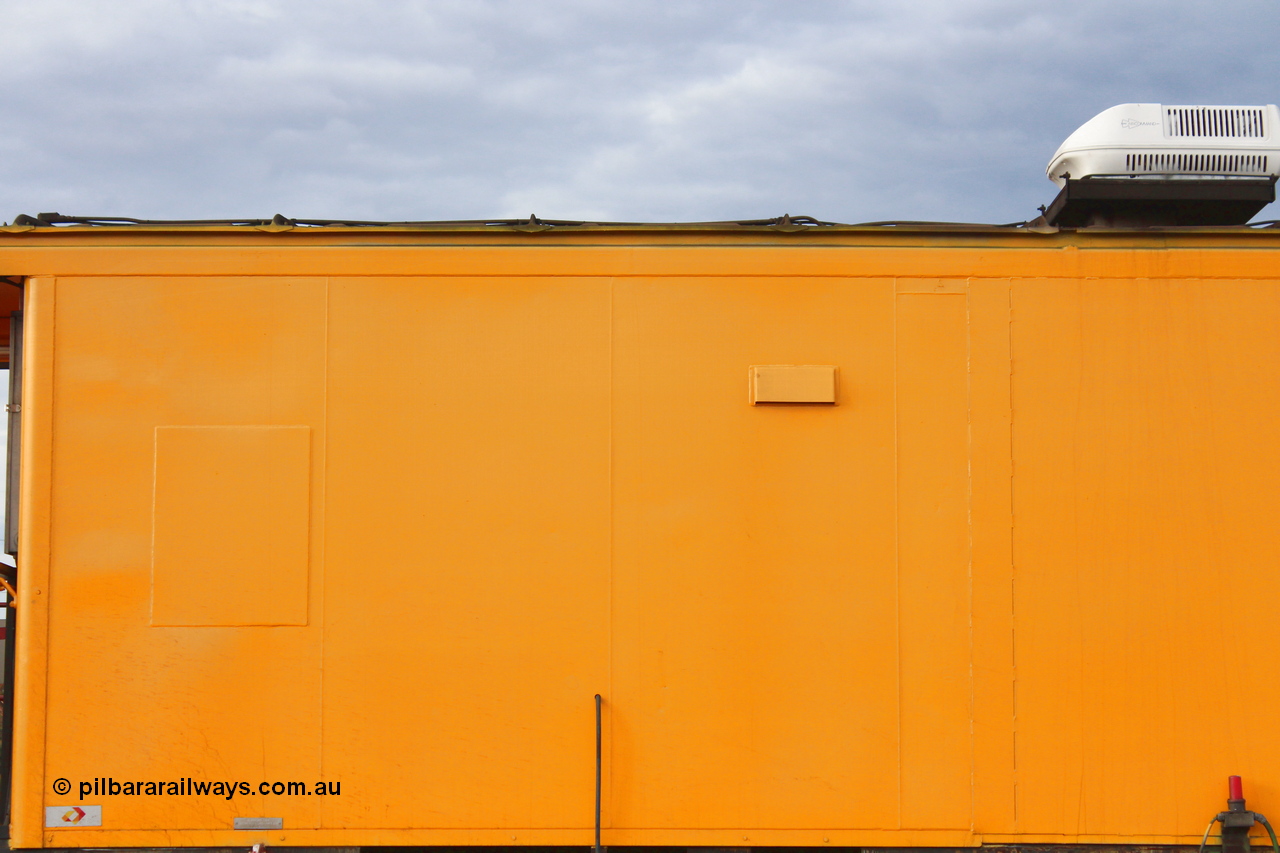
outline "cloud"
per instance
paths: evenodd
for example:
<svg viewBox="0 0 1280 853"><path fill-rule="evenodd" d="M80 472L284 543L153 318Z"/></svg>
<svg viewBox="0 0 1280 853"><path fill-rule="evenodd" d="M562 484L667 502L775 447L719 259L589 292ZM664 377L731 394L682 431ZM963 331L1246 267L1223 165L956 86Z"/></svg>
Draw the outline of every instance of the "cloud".
<svg viewBox="0 0 1280 853"><path fill-rule="evenodd" d="M0 104L0 219L42 210L149 217L290 216L410 219L527 216L637 220L729 219L803 213L841 221L891 219L1020 220L1054 195L1043 167L1066 134L1102 109L1119 102L1267 103L1280 70L1276 6L1262 0L1239 0L1226 16L1218 4L1138 0L1051 5L999 0L778 4L748 0L670 3L393 2L357 5L329 0L104 3L51 0L0 6L0 45L8 66Z"/></svg>

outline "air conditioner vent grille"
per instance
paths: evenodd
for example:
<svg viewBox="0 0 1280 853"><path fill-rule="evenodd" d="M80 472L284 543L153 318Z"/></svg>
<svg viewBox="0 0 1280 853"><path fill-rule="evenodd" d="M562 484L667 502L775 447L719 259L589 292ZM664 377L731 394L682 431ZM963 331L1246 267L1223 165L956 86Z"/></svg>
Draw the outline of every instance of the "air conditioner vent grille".
<svg viewBox="0 0 1280 853"><path fill-rule="evenodd" d="M1126 155L1126 171L1132 173L1201 174L1268 174L1268 156L1260 154L1193 154L1171 153L1131 153Z"/></svg>
<svg viewBox="0 0 1280 853"><path fill-rule="evenodd" d="M1171 137L1263 138L1267 135L1264 120L1264 109L1249 107L1198 107L1166 106L1165 111L1166 134Z"/></svg>

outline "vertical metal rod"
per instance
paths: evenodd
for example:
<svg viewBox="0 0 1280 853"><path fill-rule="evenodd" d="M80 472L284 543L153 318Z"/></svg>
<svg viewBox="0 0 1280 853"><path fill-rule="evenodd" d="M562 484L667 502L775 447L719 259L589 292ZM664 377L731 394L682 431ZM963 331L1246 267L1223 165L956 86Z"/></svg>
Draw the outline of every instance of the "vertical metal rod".
<svg viewBox="0 0 1280 853"><path fill-rule="evenodd" d="M601 853L601 800L602 778L602 697L597 693L594 697L595 705L595 718L596 728L595 733L596 743L595 766L595 798L594 821L595 834L594 839L594 853Z"/></svg>

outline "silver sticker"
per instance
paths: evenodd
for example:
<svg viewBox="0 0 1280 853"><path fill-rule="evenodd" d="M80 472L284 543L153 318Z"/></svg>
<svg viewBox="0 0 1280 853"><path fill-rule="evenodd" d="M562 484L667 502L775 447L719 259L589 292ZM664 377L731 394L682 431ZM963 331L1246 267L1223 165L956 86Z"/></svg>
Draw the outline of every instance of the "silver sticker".
<svg viewBox="0 0 1280 853"><path fill-rule="evenodd" d="M50 828L102 827L102 805L76 805L74 806L54 806L45 808L45 827Z"/></svg>
<svg viewBox="0 0 1280 853"><path fill-rule="evenodd" d="M278 830L283 829L283 819L279 817L236 817L234 820L234 829L241 830Z"/></svg>

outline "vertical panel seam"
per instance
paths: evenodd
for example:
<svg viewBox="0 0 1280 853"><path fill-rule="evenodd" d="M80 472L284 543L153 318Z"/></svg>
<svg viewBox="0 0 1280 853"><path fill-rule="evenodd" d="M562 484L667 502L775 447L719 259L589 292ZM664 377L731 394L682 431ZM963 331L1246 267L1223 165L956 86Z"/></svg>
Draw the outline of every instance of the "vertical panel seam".
<svg viewBox="0 0 1280 853"><path fill-rule="evenodd" d="M967 627L968 653L968 697L970 784L969 788L970 832L976 829L976 786L975 701L974 582L974 565L973 466L974 444L972 321L971 279L965 293L965 316L967 441L966 466L967 563L968 622Z"/></svg>
<svg viewBox="0 0 1280 853"><path fill-rule="evenodd" d="M608 751L601 758L605 772L601 785L607 788L607 810L601 817L601 823L612 828L614 811L612 760L614 753L614 727L611 723L614 692L614 626L615 508L614 448L615 412L614 403L615 381L614 358L615 308L614 304L616 277L608 279L608 391L609 395L608 448L607 468L608 472L608 506L607 609L608 626L606 634L607 652L606 667L607 694L605 698L608 711Z"/></svg>
<svg viewBox="0 0 1280 853"><path fill-rule="evenodd" d="M1011 730L1013 770L1013 829L1015 833L1019 831L1018 715L1017 624L1017 597L1015 543L1014 531L1015 502L1014 407L1014 365L1013 292L1014 284L1011 279L1008 284L1006 324L1007 328L1009 425L1008 429L1009 475L1009 547L1010 659L1012 678L1011 690L1012 708Z"/></svg>
<svg viewBox="0 0 1280 853"><path fill-rule="evenodd" d="M318 706L318 767L319 779L327 781L325 775L325 664L327 651L325 609L327 546L327 462L329 439L328 424L330 341L331 277L325 277L324 282L323 342L321 423L322 439L319 443L321 458L319 468L321 476L319 495L322 510L318 538L320 545L320 557L316 587L318 591L318 610L316 627L319 635L319 680L317 696ZM316 817L317 828L323 828L325 821L325 801L321 799Z"/></svg>
<svg viewBox="0 0 1280 853"><path fill-rule="evenodd" d="M892 301L893 331L893 388L894 511L894 565L895 673L896 680L895 691L897 734L896 740L897 768L897 828L901 829L903 825L903 795L902 772L903 749L902 702L901 559L900 538L901 515L900 506L900 435L899 376L899 316L898 279L894 278L889 297Z"/></svg>

